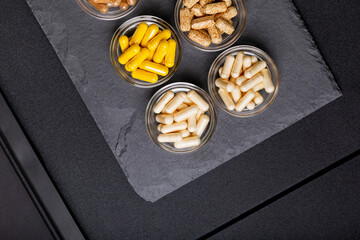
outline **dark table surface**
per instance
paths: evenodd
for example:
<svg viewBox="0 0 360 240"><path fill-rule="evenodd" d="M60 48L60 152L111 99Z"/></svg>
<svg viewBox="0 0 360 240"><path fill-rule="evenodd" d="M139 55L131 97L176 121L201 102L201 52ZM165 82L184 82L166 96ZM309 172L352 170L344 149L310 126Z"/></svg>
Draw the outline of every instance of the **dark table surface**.
<svg viewBox="0 0 360 240"><path fill-rule="evenodd" d="M358 26L360 22L358 1L306 1L294 0L313 37L343 92L343 96L290 127L207 174L153 204L144 201L137 196L129 185L106 143L47 39L24 0L0 2L3 11L0 17L1 26L0 43L0 88L76 220L87 237L91 239L138 239L153 238L190 239L204 236L222 239L255 238L293 239L336 238L343 236L349 239L359 238L360 223L357 219L359 212L359 159L356 155L360 145L360 101L359 64L360 46ZM258 168L253 168L250 162L259 162ZM1 201L6 201L6 196L1 196Z"/></svg>

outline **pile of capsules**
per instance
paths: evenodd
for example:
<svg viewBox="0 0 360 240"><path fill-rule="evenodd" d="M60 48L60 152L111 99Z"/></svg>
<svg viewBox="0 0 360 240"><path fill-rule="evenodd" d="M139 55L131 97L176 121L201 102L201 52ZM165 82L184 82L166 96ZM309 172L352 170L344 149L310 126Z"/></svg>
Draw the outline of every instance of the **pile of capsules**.
<svg viewBox="0 0 360 240"><path fill-rule="evenodd" d="M220 78L216 79L215 84L218 88L218 93L229 111L233 111L234 109L238 112L242 112L245 108L248 110L252 110L264 101L264 97L258 92L264 88L267 93L271 93L275 90L270 73L267 67L267 62L260 60L255 56L247 55L241 51L236 54L236 58L232 55L227 56L224 65L219 70Z"/></svg>
<svg viewBox="0 0 360 240"><path fill-rule="evenodd" d="M116 8L114 7L118 7L122 10L125 11L130 7L128 6L132 6L136 4L136 0L88 0L90 4L94 6L98 11L104 14L105 14L109 11L109 7Z"/></svg>
<svg viewBox="0 0 360 240"><path fill-rule="evenodd" d="M171 91L166 92L153 108L154 113L156 113L156 121L160 124L156 127L160 133L157 138L159 142L167 142L174 143L174 147L178 149L200 146L201 141L200 137L201 137L210 121L209 116L205 114L209 109L209 105L198 93L191 89L188 93L180 92L175 93Z"/></svg>
<svg viewBox="0 0 360 240"><path fill-rule="evenodd" d="M184 32L189 32L188 37L195 42L207 48L211 43L216 44L220 44L222 41L222 34L225 33L230 35L235 31L232 20L237 14L237 10L232 4L232 0L221 0L223 1L212 3L216 0L182 0L185 7L180 10L180 29Z"/></svg>
<svg viewBox="0 0 360 240"><path fill-rule="evenodd" d="M139 25L133 35L130 37L123 35L118 39L122 54L119 56L118 60L120 64L125 65L125 70L131 73L132 77L136 79L152 83L156 83L158 80L158 75L163 76L167 76L170 68L174 66L176 55L176 50L177 44L175 40L171 39L172 34L169 29L159 30L159 28L156 24L152 24L149 26L143 22L139 24Z"/></svg>

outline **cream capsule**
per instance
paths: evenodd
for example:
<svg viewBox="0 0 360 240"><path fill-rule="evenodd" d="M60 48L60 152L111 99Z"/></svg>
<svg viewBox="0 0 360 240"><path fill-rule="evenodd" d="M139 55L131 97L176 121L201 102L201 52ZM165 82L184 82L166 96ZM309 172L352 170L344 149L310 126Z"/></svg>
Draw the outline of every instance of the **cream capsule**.
<svg viewBox="0 0 360 240"><path fill-rule="evenodd" d="M241 73L243 64L244 55L245 54L241 51L237 53L233 66L231 72L231 76L235 78L239 77Z"/></svg>
<svg viewBox="0 0 360 240"><path fill-rule="evenodd" d="M220 67L218 71L219 76L221 77L222 69L224 68Z"/></svg>
<svg viewBox="0 0 360 240"><path fill-rule="evenodd" d="M209 28L215 26L214 17L212 16L207 16L198 18L192 20L191 24L191 28L196 30Z"/></svg>
<svg viewBox="0 0 360 240"><path fill-rule="evenodd" d="M181 141L183 137L182 136L180 133L168 133L166 134L159 134L157 138L159 142L174 142Z"/></svg>
<svg viewBox="0 0 360 240"><path fill-rule="evenodd" d="M219 94L224 104L226 105L227 109L231 111L235 109L235 105L231 97L228 92L221 88L218 91Z"/></svg>
<svg viewBox="0 0 360 240"><path fill-rule="evenodd" d="M189 117L187 121L188 121L188 131L192 133L193 132L195 132L196 128L197 119L196 115L193 115ZM199 110L198 112L200 112Z"/></svg>
<svg viewBox="0 0 360 240"><path fill-rule="evenodd" d="M175 123L174 123L170 125L163 125L161 129L161 132L164 133L176 132L177 131L186 130L187 128L187 124L184 120L183 122Z"/></svg>
<svg viewBox="0 0 360 240"><path fill-rule="evenodd" d="M119 43L121 51L122 52L123 52L128 49L129 45L129 40L127 36L123 35L119 37Z"/></svg>
<svg viewBox="0 0 360 240"><path fill-rule="evenodd" d="M193 14L190 10L189 8L182 8L180 11L180 27L181 31L186 32L191 30L191 22L193 18L194 15Z"/></svg>
<svg viewBox="0 0 360 240"><path fill-rule="evenodd" d="M254 55L252 57L251 55L251 60L252 64L254 64L258 62L258 58Z"/></svg>
<svg viewBox="0 0 360 240"><path fill-rule="evenodd" d="M235 59L233 55L228 55L226 58L221 74L221 78L226 79L230 77L230 75Z"/></svg>
<svg viewBox="0 0 360 240"><path fill-rule="evenodd" d="M265 90L267 93L271 93L274 92L275 88L271 78L270 73L268 69L264 69L261 71L261 75L262 74L264 78L263 82Z"/></svg>
<svg viewBox="0 0 360 240"><path fill-rule="evenodd" d="M206 115L202 115L198 121L196 127L196 129L194 133L198 136L201 137L201 136L205 130L210 120L209 116Z"/></svg>
<svg viewBox="0 0 360 240"><path fill-rule="evenodd" d="M225 34L231 35L235 30L235 29L232 24L228 21L222 18L220 18L216 20L215 24L218 29L222 32L227 33Z"/></svg>
<svg viewBox="0 0 360 240"><path fill-rule="evenodd" d="M254 101L256 105L258 105L262 103L263 103L264 99L262 95L258 92L255 92L255 94Z"/></svg>
<svg viewBox="0 0 360 240"><path fill-rule="evenodd" d="M246 92L248 91L263 81L263 76L260 72L259 74L255 75L253 78L249 79L244 83L241 86L241 90L242 92Z"/></svg>
<svg viewBox="0 0 360 240"><path fill-rule="evenodd" d="M188 137L190 136L190 132L187 130L182 130L177 133L180 133L183 138Z"/></svg>
<svg viewBox="0 0 360 240"><path fill-rule="evenodd" d="M184 0L183 2L184 6L190 9L191 8L198 2L200 1L198 0Z"/></svg>
<svg viewBox="0 0 360 240"><path fill-rule="evenodd" d="M256 109L255 108L255 104L254 101L252 101L246 105L246 108L251 111L252 110Z"/></svg>
<svg viewBox="0 0 360 240"><path fill-rule="evenodd" d="M197 136L193 136L191 137L184 138L180 141L174 142L174 147L178 149L188 148L193 147L199 146L201 141L200 142L200 138Z"/></svg>
<svg viewBox="0 0 360 240"><path fill-rule="evenodd" d="M175 94L171 91L167 91L155 105L153 109L154 113L158 114L159 113L163 110L167 103L169 103L173 98Z"/></svg>
<svg viewBox="0 0 360 240"><path fill-rule="evenodd" d="M235 103L239 102L238 101L241 97L241 91L239 86L235 86L232 92L231 93L232 98L234 102Z"/></svg>
<svg viewBox="0 0 360 240"><path fill-rule="evenodd" d="M138 69L137 69L131 73L131 76L136 79L147 82L152 83L156 83L158 80L158 75L144 70Z"/></svg>
<svg viewBox="0 0 360 240"><path fill-rule="evenodd" d="M189 107L187 104L183 103L175 110L180 111Z"/></svg>
<svg viewBox="0 0 360 240"><path fill-rule="evenodd" d="M186 99L184 101L185 104L189 105L193 104L193 103L187 96Z"/></svg>
<svg viewBox="0 0 360 240"><path fill-rule="evenodd" d="M196 30L190 30L188 37L193 41L199 44L204 47L208 47L211 43L212 42L210 37L208 33L206 32L207 31L203 32Z"/></svg>
<svg viewBox="0 0 360 240"><path fill-rule="evenodd" d="M130 45L135 44L140 44L144 36L145 35L148 28L148 25L146 23L142 22L143 23L140 23L132 37L130 43Z"/></svg>
<svg viewBox="0 0 360 240"><path fill-rule="evenodd" d="M184 101L186 97L186 94L183 92L178 92L173 99L165 106L164 111L165 113L172 114Z"/></svg>
<svg viewBox="0 0 360 240"><path fill-rule="evenodd" d="M167 52L165 56L165 66L169 68L173 67L175 63L176 53L176 41L172 39L169 39L168 41L169 47Z"/></svg>
<svg viewBox="0 0 360 240"><path fill-rule="evenodd" d="M125 64L136 55L141 51L140 46L137 44L135 44L130 47L124 52L120 55L118 59L119 63L124 65Z"/></svg>
<svg viewBox="0 0 360 240"><path fill-rule="evenodd" d="M149 41L147 47L150 51L156 50L158 48L159 44L162 40L166 40L170 38L171 36L171 31L167 29L166 29L161 32L162 33L157 34L154 38Z"/></svg>
<svg viewBox="0 0 360 240"><path fill-rule="evenodd" d="M226 90L228 92L232 92L234 88L234 84L233 83L228 81L221 78L217 78L219 79L216 79L215 84L218 88L222 88Z"/></svg>
<svg viewBox="0 0 360 240"><path fill-rule="evenodd" d="M222 2L215 2L217 3L208 4L204 6L204 13L210 15L219 13L224 12L228 9L227 8L226 3Z"/></svg>
<svg viewBox="0 0 360 240"><path fill-rule="evenodd" d="M251 61L251 56L247 55L245 55L243 61L243 72L244 72L249 68L250 68L252 64Z"/></svg>
<svg viewBox="0 0 360 240"><path fill-rule="evenodd" d="M243 75L240 75L242 76L236 78L236 83L239 87L240 86L248 79Z"/></svg>
<svg viewBox="0 0 360 240"><path fill-rule="evenodd" d="M244 72L244 76L247 78L252 78L254 76L262 70L267 66L266 62L262 60L263 61L260 61L255 64Z"/></svg>
<svg viewBox="0 0 360 240"><path fill-rule="evenodd" d="M232 6L228 8L226 8L228 9L224 12L216 14L215 17L216 21L218 18L222 18L226 20L230 20L236 16L237 14L237 12L236 7Z"/></svg>
<svg viewBox="0 0 360 240"><path fill-rule="evenodd" d="M199 110L197 114L196 115L196 120L197 122L203 113L204 115L204 112L200 110L200 112Z"/></svg>
<svg viewBox="0 0 360 240"><path fill-rule="evenodd" d="M199 110L198 106L194 105L191 106L185 109L181 110L178 112L174 114L174 118L175 122L179 122L183 121L187 119L191 116L195 115L196 117L196 114Z"/></svg>
<svg viewBox="0 0 360 240"><path fill-rule="evenodd" d="M156 63L161 63L163 60L168 50L169 46L169 45L168 41L164 40L162 40L159 44L158 48L157 48L153 57L153 61Z"/></svg>
<svg viewBox="0 0 360 240"><path fill-rule="evenodd" d="M240 112L244 110L243 109L252 101L253 97L254 99L255 93L251 90L247 92L238 102L235 107L236 111Z"/></svg>
<svg viewBox="0 0 360 240"><path fill-rule="evenodd" d="M143 61L139 67L139 68L145 70L159 75L164 76L168 75L169 70L168 69L167 67L161 64L156 63L151 61L145 60L144 63Z"/></svg>
<svg viewBox="0 0 360 240"><path fill-rule="evenodd" d="M127 70L131 72L137 69L146 59L150 53L150 50L146 48L142 48L140 52L127 63L125 67L126 67Z"/></svg>
<svg viewBox="0 0 360 240"><path fill-rule="evenodd" d="M154 37L155 37L159 30L159 27L155 24L151 24L148 28L141 42L141 46L143 47L147 47L148 42Z"/></svg>
<svg viewBox="0 0 360 240"><path fill-rule="evenodd" d="M156 119L157 122L160 123L164 124L169 125L173 123L174 119L172 115L164 114L158 114L155 119Z"/></svg>
<svg viewBox="0 0 360 240"><path fill-rule="evenodd" d="M187 94L187 98L188 98L194 103L204 112L208 111L209 107L209 104L197 93L193 90L190 90Z"/></svg>
<svg viewBox="0 0 360 240"><path fill-rule="evenodd" d="M212 43L216 44L220 44L222 41L222 37L219 31L216 26L214 26L207 29L209 35L210 35Z"/></svg>
<svg viewBox="0 0 360 240"><path fill-rule="evenodd" d="M161 131L161 127L162 129L163 124L159 124L157 125L157 129L160 133Z"/></svg>
<svg viewBox="0 0 360 240"><path fill-rule="evenodd" d="M201 17L205 15L203 8L200 4L196 3L198 4L196 4L191 8L191 12L194 16L199 17Z"/></svg>

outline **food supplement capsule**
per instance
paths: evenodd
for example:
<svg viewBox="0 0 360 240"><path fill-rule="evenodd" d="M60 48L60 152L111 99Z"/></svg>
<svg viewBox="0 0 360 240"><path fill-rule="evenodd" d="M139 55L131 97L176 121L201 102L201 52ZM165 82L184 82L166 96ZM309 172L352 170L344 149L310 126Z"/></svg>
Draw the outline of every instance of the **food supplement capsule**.
<svg viewBox="0 0 360 240"><path fill-rule="evenodd" d="M186 97L186 94L182 92L178 92L173 99L165 106L164 111L165 113L172 114L184 101Z"/></svg>
<svg viewBox="0 0 360 240"><path fill-rule="evenodd" d="M257 92L263 89L264 89L264 85L262 81L261 83L260 83L255 86L254 86L252 90L255 92Z"/></svg>
<svg viewBox="0 0 360 240"><path fill-rule="evenodd" d="M221 78L226 79L230 77L230 75L235 59L233 55L228 55L226 58L225 63L224 63L221 75Z"/></svg>
<svg viewBox="0 0 360 240"><path fill-rule="evenodd" d="M244 55L245 54L241 51L237 53L234 64L233 65L231 72L231 76L235 78L239 77L241 73L243 64Z"/></svg>
<svg viewBox="0 0 360 240"><path fill-rule="evenodd" d="M200 112L199 110L197 114L196 115L196 120L197 122L203 113L204 115L204 112L200 110Z"/></svg>
<svg viewBox="0 0 360 240"><path fill-rule="evenodd" d="M200 1L198 0L183 0L183 2L184 6L190 9L191 8L198 2Z"/></svg>
<svg viewBox="0 0 360 240"><path fill-rule="evenodd" d="M150 52L150 53L148 57L147 56L147 60L152 61L153 57L155 53L156 49L150 50L149 48Z"/></svg>
<svg viewBox="0 0 360 240"><path fill-rule="evenodd" d="M112 0L91 0L95 3L100 3L104 4L111 3Z"/></svg>
<svg viewBox="0 0 360 240"><path fill-rule="evenodd" d="M180 133L169 133L165 134L159 134L157 138L158 141L161 142L174 142L181 141L183 137L182 136Z"/></svg>
<svg viewBox="0 0 360 240"><path fill-rule="evenodd" d="M188 98L194 103L204 112L208 111L209 107L209 104L197 93L193 90L190 90L187 94L187 98Z"/></svg>
<svg viewBox="0 0 360 240"><path fill-rule="evenodd" d="M243 69L244 73L248 68L250 68L252 64L251 61L251 56L247 55L245 55L243 61Z"/></svg>
<svg viewBox="0 0 360 240"><path fill-rule="evenodd" d="M125 2L121 2L119 7L122 11L126 11L128 9L129 5Z"/></svg>
<svg viewBox="0 0 360 240"><path fill-rule="evenodd" d="M144 70L138 69L136 69L136 70L132 72L132 77L139 80L145 81L151 83L156 83L158 79L158 75Z"/></svg>
<svg viewBox="0 0 360 240"><path fill-rule="evenodd" d="M173 123L174 119L172 115L164 114L158 114L155 119L156 119L157 122L160 123L164 124L169 125Z"/></svg>
<svg viewBox="0 0 360 240"><path fill-rule="evenodd" d="M169 103L173 98L175 94L171 91L167 91L155 105L153 109L154 113L158 114L159 113L163 110L167 103Z"/></svg>
<svg viewBox="0 0 360 240"><path fill-rule="evenodd" d="M173 67L175 63L176 53L176 41L172 39L168 40L169 47L167 52L165 56L165 66L169 68Z"/></svg>
<svg viewBox="0 0 360 240"><path fill-rule="evenodd" d="M241 97L241 91L239 86L235 86L232 92L231 93L232 98L235 104L236 103L237 103Z"/></svg>
<svg viewBox="0 0 360 240"><path fill-rule="evenodd" d="M196 4L190 9L192 14L197 17L201 17L205 15L203 8L200 4L196 3L198 4Z"/></svg>
<svg viewBox="0 0 360 240"><path fill-rule="evenodd" d="M123 35L122 36L121 35L119 39L119 43L121 50L121 52L123 52L128 49L129 45L129 40L127 36Z"/></svg>
<svg viewBox="0 0 360 240"><path fill-rule="evenodd" d="M150 40L147 46L150 51L155 50L157 49L159 44L162 40L166 40L170 38L171 36L171 31L167 29L165 29L160 33L155 36L152 40Z"/></svg>
<svg viewBox="0 0 360 240"><path fill-rule="evenodd" d="M214 17L212 16L207 16L198 18L192 20L191 24L191 28L196 30L209 28L215 26Z"/></svg>
<svg viewBox="0 0 360 240"><path fill-rule="evenodd" d="M131 42L130 40L130 45L135 44L140 44L144 36L145 35L148 28L148 25L146 23L142 22L143 23L140 23L132 37Z"/></svg>
<svg viewBox="0 0 360 240"><path fill-rule="evenodd" d="M174 142L174 147L178 149L188 148L193 147L199 146L201 141L200 142L200 138L197 136L193 136L191 137L184 138L180 141Z"/></svg>
<svg viewBox="0 0 360 240"><path fill-rule="evenodd" d="M132 6L136 4L136 0L127 0L128 5Z"/></svg>
<svg viewBox="0 0 360 240"><path fill-rule="evenodd" d="M223 0L221 1L225 2L226 6L229 7L232 5L232 0Z"/></svg>
<svg viewBox="0 0 360 240"><path fill-rule="evenodd" d="M218 71L220 77L221 77L222 69L224 68L220 67Z"/></svg>
<svg viewBox="0 0 360 240"><path fill-rule="evenodd" d="M183 103L175 110L180 111L189 107L187 104Z"/></svg>
<svg viewBox="0 0 360 240"><path fill-rule="evenodd" d="M197 123L195 132L194 132L197 136L201 137L201 136L205 130L210 120L209 116L205 115L201 115L201 116Z"/></svg>
<svg viewBox="0 0 360 240"><path fill-rule="evenodd" d="M166 76L168 73L168 68L165 66L161 64L156 63L151 61L146 60L138 67L141 69L157 74L161 76Z"/></svg>
<svg viewBox="0 0 360 240"><path fill-rule="evenodd" d="M119 63L124 65L125 64L136 55L141 51L140 46L137 44L135 44L130 47L124 52L120 55L118 59Z"/></svg>
<svg viewBox="0 0 360 240"><path fill-rule="evenodd" d="M175 122L179 122L183 121L187 119L191 116L196 116L196 114L199 110L198 106L194 105L191 106L185 109L181 110L178 112L174 114L174 118Z"/></svg>
<svg viewBox="0 0 360 240"><path fill-rule="evenodd" d="M142 48L144 49L141 49L140 53L138 54L129 61L125 66L128 71L135 71L146 59L150 53L150 50L146 48Z"/></svg>
<svg viewBox="0 0 360 240"><path fill-rule="evenodd" d="M236 78L236 83L239 87L240 86L248 79L244 77L246 76L242 75L241 76Z"/></svg>
<svg viewBox="0 0 360 240"><path fill-rule="evenodd" d="M209 35L210 35L212 43L216 44L220 44L222 41L222 37L219 30L218 30L216 26L214 26L207 29Z"/></svg>
<svg viewBox="0 0 360 240"><path fill-rule="evenodd" d="M241 86L241 90L242 92L246 92L248 91L263 81L263 76L260 72L259 74L255 75L253 78L249 79L244 83Z"/></svg>
<svg viewBox="0 0 360 240"><path fill-rule="evenodd" d="M254 101L251 101L251 102L247 104L246 108L251 111L251 110L255 109L255 105Z"/></svg>
<svg viewBox="0 0 360 240"><path fill-rule="evenodd" d="M274 85L271 78L270 73L268 69L264 69L261 71L261 75L262 74L264 78L263 82L265 90L267 93L271 93L275 91Z"/></svg>
<svg viewBox="0 0 360 240"><path fill-rule="evenodd" d="M200 0L200 5L204 7L206 5L215 1L216 0Z"/></svg>
<svg viewBox="0 0 360 240"><path fill-rule="evenodd" d="M147 47L148 42L154 37L155 37L158 31L159 31L159 27L155 24L151 24L146 31L146 32L141 42L141 46L143 47Z"/></svg>
<svg viewBox="0 0 360 240"><path fill-rule="evenodd" d="M188 137L190 136L190 132L187 130L182 130L177 133L180 133L183 138Z"/></svg>
<svg viewBox="0 0 360 240"><path fill-rule="evenodd" d="M247 78L252 78L254 76L262 70L267 66L266 62L262 60L263 61L260 61L255 64L244 72L244 76Z"/></svg>
<svg viewBox="0 0 360 240"><path fill-rule="evenodd" d="M161 132L164 133L177 132L175 131L186 130L187 128L187 124L184 120L183 122L175 123L174 123L170 125L163 125L161 129Z"/></svg>
<svg viewBox="0 0 360 240"><path fill-rule="evenodd" d="M191 116L190 116L187 121L188 121L188 131L192 133L193 132L195 132L196 128L197 118L196 114Z"/></svg>
<svg viewBox="0 0 360 240"><path fill-rule="evenodd" d="M215 17L216 21L218 18L222 18L229 21L230 20L236 16L237 14L237 12L236 7L232 6L228 8L226 8L228 9L224 12L216 14Z"/></svg>
<svg viewBox="0 0 360 240"><path fill-rule="evenodd" d="M97 3L96 4L93 0L89 0L89 3L94 6L97 10L103 14L106 14L108 12L108 8L107 4Z"/></svg>
<svg viewBox="0 0 360 240"><path fill-rule="evenodd" d="M252 57L251 55L251 60L252 64L254 64L258 62L258 58L254 55Z"/></svg>
<svg viewBox="0 0 360 240"><path fill-rule="evenodd" d="M231 97L228 92L221 88L218 91L218 92L220 96L227 108L227 109L231 111L235 109L235 105Z"/></svg>
<svg viewBox="0 0 360 240"><path fill-rule="evenodd" d="M263 103L264 99L262 95L258 92L255 92L255 95L254 100L255 104L259 105L259 104Z"/></svg>
<svg viewBox="0 0 360 240"><path fill-rule="evenodd" d="M153 57L153 61L156 63L161 63L163 60L168 50L169 46L169 45L168 41L164 40L162 40L159 45Z"/></svg>
<svg viewBox="0 0 360 240"><path fill-rule="evenodd" d="M235 107L236 111L240 112L244 110L243 109L252 101L253 97L254 99L255 93L251 90L247 92L238 102Z"/></svg>
<svg viewBox="0 0 360 240"><path fill-rule="evenodd" d="M219 13L224 12L228 9L227 8L226 3L222 2L218 2L216 3L208 4L204 6L204 13L210 15Z"/></svg>
<svg viewBox="0 0 360 240"><path fill-rule="evenodd" d="M107 3L108 7L119 7L120 4L122 0L111 0L109 1L111 2Z"/></svg>
<svg viewBox="0 0 360 240"><path fill-rule="evenodd" d="M216 78L215 84L218 88L222 88L226 90L228 92L232 92L234 88L234 84L226 80L224 80L220 78L218 78L217 80Z"/></svg>
<svg viewBox="0 0 360 240"><path fill-rule="evenodd" d="M199 31L197 30L190 30L188 37L193 41L201 45L201 46L208 47L211 43L211 39L208 33Z"/></svg>
<svg viewBox="0 0 360 240"><path fill-rule="evenodd" d="M158 124L157 129L160 133L161 131L161 127L162 129L163 124Z"/></svg>
<svg viewBox="0 0 360 240"><path fill-rule="evenodd" d="M191 30L191 22L194 16L192 12L191 12L189 8L182 8L180 11L180 27L181 31L186 32Z"/></svg>
<svg viewBox="0 0 360 240"><path fill-rule="evenodd" d="M229 35L231 35L235 30L235 29L231 23L226 20L222 18L220 18L216 20L215 24L218 29L223 32Z"/></svg>

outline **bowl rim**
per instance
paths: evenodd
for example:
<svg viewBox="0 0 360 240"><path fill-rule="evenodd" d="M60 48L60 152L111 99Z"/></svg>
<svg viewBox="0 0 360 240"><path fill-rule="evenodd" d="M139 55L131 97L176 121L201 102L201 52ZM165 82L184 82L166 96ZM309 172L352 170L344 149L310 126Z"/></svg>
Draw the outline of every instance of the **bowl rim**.
<svg viewBox="0 0 360 240"><path fill-rule="evenodd" d="M242 118L246 118L255 116L265 111L275 100L279 90L279 73L276 65L272 58L263 50L254 46L248 45L238 45L230 48L226 50L219 55L217 57L213 62L210 68L208 75L208 90L212 99L220 109L229 114L236 117ZM216 95L210 86L215 84L216 76L218 73L218 69L214 70L215 66L223 59L228 55L239 51L250 52L253 54L271 64L269 68L268 66L271 76L272 80L274 84L275 89L270 100L265 104L258 108L256 111L254 110L247 112L242 112L232 111L228 110L224 104L220 102ZM258 51L261 55L257 54ZM213 73L216 75L212 76L212 74Z"/></svg>
<svg viewBox="0 0 360 240"><path fill-rule="evenodd" d="M238 2L239 6L241 6L242 13L243 17L243 22L242 20L241 25L238 32L231 37L229 41L225 44L220 43L220 44L210 47L204 47L197 43L191 40L180 28L180 19L179 14L183 4L182 5L183 0L177 0L174 11L174 17L175 25L182 39L183 39L189 44L199 50L207 52L214 52L221 51L233 45L241 36L245 28L247 19L247 12L245 2L244 0L231 0ZM237 10L239 11L239 7Z"/></svg>
<svg viewBox="0 0 360 240"><path fill-rule="evenodd" d="M215 131L217 124L217 114L216 110L215 105L211 97L205 90L194 84L186 82L176 82L167 85L155 92L149 101L146 108L145 115L145 120L146 130L150 138L156 145L162 149L166 150L168 152L178 154L184 154L191 153L198 150L204 146L205 146L207 142L211 139ZM208 134L200 144L200 145L190 149L180 149L174 150L157 141L151 133L150 127L150 123L149 119L151 115L152 111L151 106L166 92L173 89L178 87L181 88L188 88L190 92L190 90L194 90L197 92L199 92L206 97L206 101L208 102L209 106L209 110L210 121L208 127Z"/></svg>

